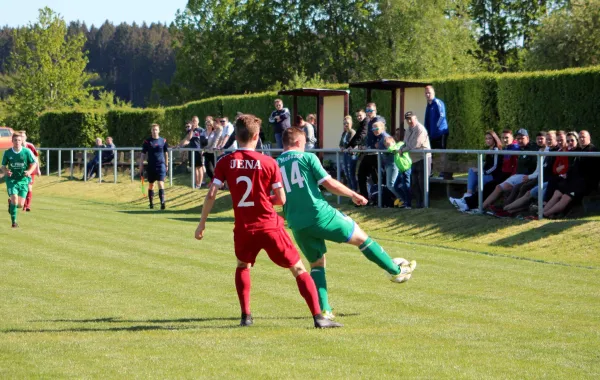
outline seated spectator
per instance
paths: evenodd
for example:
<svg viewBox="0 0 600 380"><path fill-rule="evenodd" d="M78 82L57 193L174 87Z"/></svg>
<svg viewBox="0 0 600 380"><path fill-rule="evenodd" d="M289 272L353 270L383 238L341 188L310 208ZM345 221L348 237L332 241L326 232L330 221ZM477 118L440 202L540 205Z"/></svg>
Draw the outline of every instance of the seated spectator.
<svg viewBox="0 0 600 380"><path fill-rule="evenodd" d="M464 198L471 197L476 192L478 184L479 173L477 168L470 168L468 173L467 184L467 191L462 198L449 198L450 202L461 211L467 211L469 208ZM494 179L499 180L502 178L502 165L498 163L503 159L497 154L488 154L485 158L483 180L484 185L494 180ZM496 151L502 149L502 143L499 137L494 131L491 130L486 132L485 137L485 143L489 150Z"/></svg>
<svg viewBox="0 0 600 380"><path fill-rule="evenodd" d="M397 200L401 199L401 195L394 186L399 173L398 167L396 165L394 159L395 153L384 153L382 159L382 164L386 180L385 184L388 190L395 196ZM376 149L381 150L387 150L388 145L385 144L385 139L390 138L393 144L394 140L386 131L386 125L382 122L375 122L372 127L372 131L376 138Z"/></svg>
<svg viewBox="0 0 600 380"><path fill-rule="evenodd" d="M562 156L556 157L545 157L544 164L544 177L545 181L543 185L542 194L542 199L550 183L555 191L558 181L565 176L569 166L569 157ZM528 190L513 202L505 206L503 210L514 213L527 209L532 200L537 199L539 195L539 187L537 184L532 189ZM564 132L556 135L556 148L562 151L573 151L578 149L577 141L578 135L572 131L567 137L567 146L564 142Z"/></svg>
<svg viewBox="0 0 600 380"><path fill-rule="evenodd" d="M551 167L547 167L548 162L550 165L554 162L554 157L546 157L543 161L543 165L541 169L537 164L537 158L536 161L536 168L533 173L523 178L522 182L513 187L509 194L505 199L504 204L506 205L511 203L518 198L523 196L526 192L530 190L538 184L538 180L537 179L541 170L545 168L551 169ZM547 132L541 131L536 134L536 143L539 151L549 151L546 140ZM547 174L551 173L547 170Z"/></svg>
<svg viewBox="0 0 600 380"><path fill-rule="evenodd" d="M489 208L500 196L504 192L511 191L513 187L523 182L530 175L535 171L536 161L537 163L536 157L531 155L523 155L518 156L516 173L497 186L492 193L485 200L483 204L483 208ZM530 143L527 130L523 129L519 129L517 132L517 140L522 151L534 151L538 149L535 143Z"/></svg>
<svg viewBox="0 0 600 380"><path fill-rule="evenodd" d="M571 205L575 202L579 201L593 190L597 189L600 176L598 169L598 165L599 161L597 157L576 157L569 169L567 173L566 181L560 185L546 205L544 212L544 217L554 217L562 213ZM582 152L594 152L598 150L591 142L591 138L588 131L584 130L579 133L579 142Z"/></svg>
<svg viewBox="0 0 600 380"><path fill-rule="evenodd" d="M95 175L99 175L100 157L99 159L100 151L95 149L93 159L89 162L86 167L87 179L91 179ZM95 141L96 143L95 148L105 148L106 146L102 143L102 139L98 137ZM83 176L81 180L84 180Z"/></svg>
<svg viewBox="0 0 600 380"><path fill-rule="evenodd" d="M417 199L417 208L422 208L424 205L424 154L418 151L431 149L429 138L424 126L418 122L416 115L411 111L405 112L405 119L409 127L405 135L405 145L400 148L400 155L408 151L412 161L411 170L411 198ZM431 154L427 153L425 157L430 173L431 171ZM411 202L405 205L411 207Z"/></svg>
<svg viewBox="0 0 600 380"><path fill-rule="evenodd" d="M295 121L297 127L304 130L306 137L306 145L305 149L308 150L315 148L316 141L314 125L304 120L302 116L296 115Z"/></svg>
<svg viewBox="0 0 600 380"><path fill-rule="evenodd" d="M397 142L393 137L387 137L384 141L385 146L389 152L394 154L394 161L398 171L398 175L393 186L399 196L394 203L395 207L410 209L411 199L410 184L410 180L412 161L407 151L401 154L399 152L404 144L402 141Z"/></svg>
<svg viewBox="0 0 600 380"><path fill-rule="evenodd" d="M102 158L102 162L105 163L109 163L113 161L115 153L116 152L112 150L110 151L103 151ZM113 139L110 135L106 140L106 148L116 148L115 144L113 143Z"/></svg>
<svg viewBox="0 0 600 380"><path fill-rule="evenodd" d="M347 186L356 192L358 189L356 173L356 168L358 156L357 152L350 152L349 149L356 149L356 146L351 146L350 143L353 139L356 133L356 131L352 128L353 124L352 117L349 115L344 117L343 126L343 132L339 144L340 149L344 152L343 159L343 167L345 176L347 180Z"/></svg>
<svg viewBox="0 0 600 380"><path fill-rule="evenodd" d="M546 137L546 143L549 151L558 151L559 149L557 137L557 133L555 130L551 130L547 132Z"/></svg>

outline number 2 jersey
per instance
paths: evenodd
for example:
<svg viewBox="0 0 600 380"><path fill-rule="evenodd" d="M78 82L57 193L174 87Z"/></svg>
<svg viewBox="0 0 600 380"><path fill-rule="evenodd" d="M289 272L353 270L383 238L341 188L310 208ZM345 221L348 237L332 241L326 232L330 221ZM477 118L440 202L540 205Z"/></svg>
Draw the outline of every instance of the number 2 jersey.
<svg viewBox="0 0 600 380"><path fill-rule="evenodd" d="M217 162L214 173L213 183L218 186L227 181L232 199L235 219L235 232L270 230L281 228L283 224L282 218L278 216L270 199L271 189L281 188L281 175L276 162L273 158L249 149L241 148L225 156Z"/></svg>
<svg viewBox="0 0 600 380"><path fill-rule="evenodd" d="M314 225L319 225L323 222L331 220L336 211L324 198L319 188L320 184L331 177L323 167L315 154L311 153L291 150L283 153L277 158L287 199L284 208L285 217L291 229L297 230Z"/></svg>

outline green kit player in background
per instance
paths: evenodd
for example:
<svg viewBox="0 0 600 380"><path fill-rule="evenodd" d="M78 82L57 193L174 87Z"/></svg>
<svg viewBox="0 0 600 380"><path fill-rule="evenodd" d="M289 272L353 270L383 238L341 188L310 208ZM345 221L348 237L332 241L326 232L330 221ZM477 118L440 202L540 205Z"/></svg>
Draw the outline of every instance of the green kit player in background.
<svg viewBox="0 0 600 380"><path fill-rule="evenodd" d="M21 135L16 133L12 135L13 147L4 152L2 162L6 175L6 182L8 194L10 199L9 208L9 214L11 215L12 227L14 228L18 227L17 220L17 215L18 209L23 207L29 190L28 188L31 178L31 174L36 170L36 160L32 152L28 149L24 147Z"/></svg>
<svg viewBox="0 0 600 380"><path fill-rule="evenodd" d="M285 217L301 250L311 265L311 275L318 289L320 305L326 318L333 319L332 309L329 304L325 271L325 257L326 249L325 240L357 246L365 257L386 271L393 282L405 282L417 265L415 260L400 266L396 264L378 243L372 239L350 218L329 205L320 192L319 185L323 186L330 192L337 195L350 197L356 205L364 205L368 202L363 196L353 191L331 177L322 166L316 155L304 152L306 138L303 130L296 128L287 128L283 134L284 152L277 159L281 172L287 199L284 209Z"/></svg>

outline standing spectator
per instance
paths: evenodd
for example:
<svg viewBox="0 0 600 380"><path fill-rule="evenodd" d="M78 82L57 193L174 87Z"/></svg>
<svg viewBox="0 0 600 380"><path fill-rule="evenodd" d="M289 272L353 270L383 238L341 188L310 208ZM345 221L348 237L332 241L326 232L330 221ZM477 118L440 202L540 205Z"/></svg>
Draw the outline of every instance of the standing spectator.
<svg viewBox="0 0 600 380"><path fill-rule="evenodd" d="M201 150L203 146L207 144L207 138L205 129L199 127L199 120L198 116L193 116L191 123L186 124L186 136L181 145L194 149L194 168L191 170L195 170L195 186L197 189L201 188L205 171L205 165L203 152Z"/></svg>
<svg viewBox="0 0 600 380"><path fill-rule="evenodd" d="M355 115L358 122L358 125L356 129L356 132L352 138L349 142L349 147L359 147L363 146L367 135L367 127L368 119L366 118L366 114L364 110L360 109Z"/></svg>
<svg viewBox="0 0 600 380"><path fill-rule="evenodd" d="M417 150L426 150L431 149L428 133L423 125L418 122L416 115L411 111L405 113L405 119L409 126L405 136L405 144L398 153L402 154L409 150L409 155L412 161L411 170L411 198L415 198L417 202L417 208L424 208L424 165L423 160L425 156ZM431 154L427 153L425 158L430 171L431 169ZM411 207L411 204L407 204L406 207Z"/></svg>
<svg viewBox="0 0 600 380"><path fill-rule="evenodd" d="M462 198L449 198L450 202L461 211L465 211L469 209L468 205L465 199L472 196L476 192L478 183L479 175L477 168L470 168L468 172L467 183L467 191ZM501 176L502 168L500 163L503 159L497 154L489 154L485 156L485 162L483 168L483 182L484 186L495 179L499 179ZM498 151L503 147L499 137L494 131L491 130L486 132L485 139L485 143L489 150L494 151Z"/></svg>
<svg viewBox="0 0 600 380"><path fill-rule="evenodd" d="M216 145L220 138L222 133L222 126L219 124L215 124L214 119L210 116L205 117L205 125L207 133L207 143L205 149L204 155L205 159L205 171L207 176L212 180L214 174L214 170L216 163L215 151Z"/></svg>
<svg viewBox="0 0 600 380"><path fill-rule="evenodd" d="M357 153L348 151L352 149L356 149L356 146L351 146L350 144L357 132L352 127L353 122L351 116L347 115L344 119L343 124L343 132L340 141L339 146L342 151L344 151L343 162L344 173L347 180L347 184L353 191L357 191L357 180L356 175Z"/></svg>
<svg viewBox="0 0 600 380"><path fill-rule="evenodd" d="M394 160L395 153L388 153L383 153L382 164L385 171L386 187L396 198L396 200L400 200L401 196L397 189L394 187L399 173L399 170ZM377 122L373 124L373 132L377 139L376 148L380 150L387 150L390 145L385 143L385 139L390 138L394 141L392 136L385 132L386 128L385 124L382 122Z"/></svg>
<svg viewBox="0 0 600 380"><path fill-rule="evenodd" d="M220 124L222 125L223 129L222 135L218 144L218 149L224 149L225 146L234 132L234 128L232 124L231 122L230 124L228 117L224 116L220 119Z"/></svg>
<svg viewBox="0 0 600 380"><path fill-rule="evenodd" d="M28 187L28 191L23 209L23 210L27 212L31 211L30 208L32 196L32 189L35 179L36 175L41 175L39 164L39 154L37 150L33 144L27 141L27 136L25 130L20 132L22 138L23 146L28 149L32 152L36 160L36 167L35 171L31 173L30 181Z"/></svg>
<svg viewBox="0 0 600 380"><path fill-rule="evenodd" d="M317 129L318 123L317 125L317 120L316 115L312 114L308 114L306 119L307 123L311 125L313 127L312 130L312 139L314 140L312 144L313 144L313 147L318 148ZM307 133L307 138L309 138L309 133L305 128L305 133ZM307 150L309 141L307 139Z"/></svg>
<svg viewBox="0 0 600 380"><path fill-rule="evenodd" d="M305 121L300 115L296 115L296 124L299 128L303 129L306 135L306 145L305 149L308 150L315 148L317 140L315 136L315 129L313 124L309 121ZM308 115L307 120L308 120L309 116L314 123L315 118L314 115Z"/></svg>
<svg viewBox="0 0 600 380"><path fill-rule="evenodd" d="M90 179L95 175L98 175L98 167L101 165L99 157L99 150L95 150L94 153L93 159L89 162L88 163L86 169L87 174L87 178ZM105 146L102 142L102 138L98 137L97 137L95 141L96 143L95 147L98 148L105 148ZM81 179L84 180L84 178Z"/></svg>
<svg viewBox="0 0 600 380"><path fill-rule="evenodd" d="M516 173L497 186L491 194L487 197L483 203L483 208L489 208L498 199L503 192L510 191L517 185L527 180L529 175L531 175L535 170L537 160L535 156L531 155L521 155L523 156L518 156ZM522 128L517 131L517 140L522 151L536 151L538 148L535 143L530 142L528 132L527 130ZM498 215L498 210L491 210L497 213Z"/></svg>
<svg viewBox="0 0 600 380"><path fill-rule="evenodd" d="M364 153L363 158L359 165L358 172L358 179L359 191L362 196L368 199L369 195L367 184L367 178L370 177L373 183L377 183L378 167L377 153ZM377 149L377 139L373 132L373 125L377 122L381 122L385 124L385 119L377 114L376 104L371 102L366 105L366 113L368 118L366 125L366 141L363 145L364 148L369 149Z"/></svg>
<svg viewBox="0 0 600 380"><path fill-rule="evenodd" d="M427 102L424 121L425 127L428 133L432 149L446 149L449 132L446 115L445 105L443 101L435 97L435 91L432 85L425 86L425 95ZM445 179L452 179L452 172L447 172L447 157L446 153L441 155L442 170L439 175L440 178Z"/></svg>
<svg viewBox="0 0 600 380"><path fill-rule="evenodd" d="M271 114L269 118L269 122L273 125L273 130L276 144L276 148L283 149L282 138L282 134L284 130L290 127L290 113L288 109L283 107L283 101L280 99L276 99L274 103L275 109Z"/></svg>

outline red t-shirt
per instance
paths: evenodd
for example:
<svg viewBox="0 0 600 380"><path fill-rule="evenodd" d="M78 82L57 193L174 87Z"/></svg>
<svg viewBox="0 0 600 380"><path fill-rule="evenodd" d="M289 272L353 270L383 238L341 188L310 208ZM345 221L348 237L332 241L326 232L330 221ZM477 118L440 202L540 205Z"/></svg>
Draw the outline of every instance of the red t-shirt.
<svg viewBox="0 0 600 380"><path fill-rule="evenodd" d="M38 158L39 154L36 149L34 145L28 142L26 142L25 147L32 151L32 152L36 158L37 156Z"/></svg>
<svg viewBox="0 0 600 380"><path fill-rule="evenodd" d="M217 162L214 173L213 183L218 186L227 181L233 203L235 222L234 231L251 231L275 229L282 227L282 220L275 211L270 199L271 190L281 187L281 175L276 160L253 150L240 149L223 157Z"/></svg>

